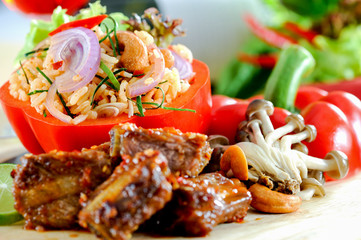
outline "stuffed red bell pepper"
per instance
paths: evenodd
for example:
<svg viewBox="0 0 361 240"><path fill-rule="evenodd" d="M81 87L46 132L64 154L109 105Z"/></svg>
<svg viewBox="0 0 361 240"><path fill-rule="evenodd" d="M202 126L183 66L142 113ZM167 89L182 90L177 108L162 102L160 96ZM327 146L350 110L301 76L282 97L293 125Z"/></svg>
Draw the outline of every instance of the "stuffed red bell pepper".
<svg viewBox="0 0 361 240"><path fill-rule="evenodd" d="M168 45L174 37L184 33L179 28L180 21L168 19L164 21L156 9L147 9L143 16L138 16L142 23L130 18L125 24L115 21L111 13L107 19L105 14L85 19L77 20L63 24L53 31L34 49L26 55L26 59L20 62L20 68L12 74L9 81L0 88L0 97L1 103L16 133L24 145L30 152L37 154L55 149L66 151L76 150L109 141L108 132L114 125L125 122L132 122L145 128L174 127L183 131L206 132L210 121L211 101L211 93L209 71L205 64L193 59L191 51L183 45ZM145 19L153 23L149 26ZM123 27L128 27L128 31L124 31Z"/></svg>

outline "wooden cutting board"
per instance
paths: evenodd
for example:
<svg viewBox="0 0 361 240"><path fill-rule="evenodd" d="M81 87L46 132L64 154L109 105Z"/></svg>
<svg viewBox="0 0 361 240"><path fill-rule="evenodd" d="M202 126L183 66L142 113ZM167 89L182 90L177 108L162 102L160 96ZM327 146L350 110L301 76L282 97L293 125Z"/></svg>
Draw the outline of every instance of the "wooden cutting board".
<svg viewBox="0 0 361 240"><path fill-rule="evenodd" d="M202 240L217 240L224 239L228 240L249 239L337 239L361 239L361 173L356 176L342 181L326 183L326 196L322 198L315 198L309 201L305 201L301 207L297 212L288 214L263 214L250 209L247 215L242 223L222 224L216 227L208 236L200 238L174 238L162 237L158 239L165 240L169 239ZM38 232L31 230L24 230L22 222L15 225L0 227L0 240L86 240L97 239L94 235L86 232L66 231L54 231ZM158 238L139 234L134 234L132 240L156 239Z"/></svg>

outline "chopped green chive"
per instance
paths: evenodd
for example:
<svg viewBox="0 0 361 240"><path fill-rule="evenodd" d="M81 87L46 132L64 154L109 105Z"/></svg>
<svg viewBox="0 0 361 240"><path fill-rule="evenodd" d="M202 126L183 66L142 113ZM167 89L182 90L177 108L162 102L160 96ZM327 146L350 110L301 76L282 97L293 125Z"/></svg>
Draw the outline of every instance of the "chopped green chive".
<svg viewBox="0 0 361 240"><path fill-rule="evenodd" d="M41 51L46 51L50 48L40 48L26 53L24 55L25 57L29 57L28 56Z"/></svg>
<svg viewBox="0 0 361 240"><path fill-rule="evenodd" d="M120 87L120 83L119 82L116 78L111 70L101 61L100 63L100 67L107 75L114 86L116 91L119 91Z"/></svg>
<svg viewBox="0 0 361 240"><path fill-rule="evenodd" d="M115 45L116 51L120 56L119 40L118 42L117 33L117 25L118 25L114 18L110 16L107 17L112 20L114 25L113 31L114 33ZM114 56L116 56L115 54Z"/></svg>
<svg viewBox="0 0 361 240"><path fill-rule="evenodd" d="M61 94L57 91L58 92L56 92L61 102L67 113L67 115L69 115L72 119L73 117L74 119L75 115L71 113L70 109L67 107L65 102Z"/></svg>
<svg viewBox="0 0 361 240"><path fill-rule="evenodd" d="M28 77L25 71L21 62L21 61L20 59L19 63L23 72L26 79L27 84L30 84L29 81Z"/></svg>
<svg viewBox="0 0 361 240"><path fill-rule="evenodd" d="M71 113L70 109L67 107L62 95L61 95L57 90L56 93L58 96L60 100L68 115L72 118L76 117L75 116L75 115ZM51 86L53 83L50 79L44 72L39 69L39 67L36 67L37 71L39 71L42 76L50 83Z"/></svg>
<svg viewBox="0 0 361 240"><path fill-rule="evenodd" d="M48 90L35 90L33 91L28 93L27 95L34 95L35 94L44 92L48 92Z"/></svg>
<svg viewBox="0 0 361 240"><path fill-rule="evenodd" d="M109 33L109 29L107 25L103 23L105 28L106 28L106 34L100 41L99 39L99 44L105 40L110 37L110 35L113 31L112 29Z"/></svg>
<svg viewBox="0 0 361 240"><path fill-rule="evenodd" d="M154 88L156 88L161 90L163 95L162 101L160 104L152 102L141 102L141 96L138 96L137 99L136 104L140 114L135 114L138 116L144 117L144 109L149 110L155 110L161 108L161 109L177 111L186 111L196 113L196 111L192 109L185 109L179 108L167 107L163 106L165 99L165 95L164 90L160 87L158 86ZM151 108L143 108L143 105L152 105L157 107Z"/></svg>
<svg viewBox="0 0 361 240"><path fill-rule="evenodd" d="M41 70L40 69L39 67L36 67L37 71L50 83L50 85L53 83L47 75Z"/></svg>
<svg viewBox="0 0 361 240"><path fill-rule="evenodd" d="M46 117L47 117L47 114L45 109L43 112L43 116Z"/></svg>
<svg viewBox="0 0 361 240"><path fill-rule="evenodd" d="M141 100L141 96L137 96L136 103L139 113L139 116L144 117L144 111Z"/></svg>
<svg viewBox="0 0 361 240"><path fill-rule="evenodd" d="M95 107L94 102L95 95L96 93L99 89L104 83L111 87L112 89L119 91L120 85L119 86L118 90L116 88L113 84L113 83L106 81L109 80L109 76L106 77L102 79L102 77L98 75L95 76L103 80L99 83L94 91L90 105L94 107L93 108ZM121 68L113 72L112 73L114 76L122 71L126 70L125 68ZM118 80L117 82L119 83Z"/></svg>
<svg viewBox="0 0 361 240"><path fill-rule="evenodd" d="M144 73L141 74L133 75L133 77L137 77L144 76L146 74Z"/></svg>

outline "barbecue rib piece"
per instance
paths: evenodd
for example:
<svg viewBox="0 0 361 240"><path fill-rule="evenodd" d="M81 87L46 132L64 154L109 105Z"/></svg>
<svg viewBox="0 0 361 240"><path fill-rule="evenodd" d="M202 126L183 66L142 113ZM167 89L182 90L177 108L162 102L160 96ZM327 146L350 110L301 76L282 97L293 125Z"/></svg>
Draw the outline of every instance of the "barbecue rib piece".
<svg viewBox="0 0 361 240"><path fill-rule="evenodd" d="M134 158L123 156L123 162L114 171L110 178L96 189L91 195L90 199L86 205L79 213L79 222L83 227L87 227L93 232L103 239L129 239L134 231L138 229L139 225L148 219L156 212L162 208L171 199L172 193L172 186L171 182L175 182L167 165L167 161L163 155L158 151L148 149L143 152L137 153Z"/></svg>
<svg viewBox="0 0 361 240"><path fill-rule="evenodd" d="M37 155L26 154L21 160L22 164L15 169L12 174L14 181L13 193L15 200L15 209L24 216L26 223L26 228L31 229L35 228L40 229L46 228L50 229L59 228L64 229L77 227L77 215L81 207L79 201L81 194L88 194L110 176L112 171L119 162L118 159L109 157L109 144L107 144L80 152L67 152L55 151L48 153Z"/></svg>
<svg viewBox="0 0 361 240"><path fill-rule="evenodd" d="M117 156L125 154L133 156L138 152L148 149L152 149L160 151L163 155L167 157L169 167L174 174L193 176L197 176L209 162L212 151L207 140L207 136L199 133L183 133L180 131L173 128L151 129L138 128L133 124L128 123L113 127L110 132L111 138L111 156Z"/></svg>
<svg viewBox="0 0 361 240"><path fill-rule="evenodd" d="M236 179L232 180L225 177L218 173L207 173L194 178L184 178L179 180L179 188L174 190L172 200L160 211L156 214L142 226L142 230L154 232L158 234L164 234L190 236L203 236L210 232L216 225L225 222L233 222L242 220L246 216L251 200L251 196L247 189Z"/></svg>

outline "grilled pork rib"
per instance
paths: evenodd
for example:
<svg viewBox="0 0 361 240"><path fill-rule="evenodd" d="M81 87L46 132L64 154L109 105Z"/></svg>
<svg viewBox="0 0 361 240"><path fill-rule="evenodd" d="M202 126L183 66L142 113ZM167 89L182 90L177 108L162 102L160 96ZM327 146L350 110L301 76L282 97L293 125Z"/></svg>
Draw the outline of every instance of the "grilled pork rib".
<svg viewBox="0 0 361 240"><path fill-rule="evenodd" d="M68 152L54 151L49 153L37 155L26 154L21 160L22 164L15 169L12 174L14 181L13 193L15 200L15 209L24 216L26 223L26 228L30 229L38 227L50 229L68 229L77 227L77 215L81 207L79 201L81 193L88 194L110 176L115 166L119 163L119 159L114 159L109 156L109 147L102 145L97 148L80 152Z"/></svg>
<svg viewBox="0 0 361 240"><path fill-rule="evenodd" d="M133 124L128 123L113 127L110 132L111 138L111 156L119 156L124 154L133 156L138 152L144 151L146 149L152 149L160 151L167 158L169 167L173 173L181 175L196 176L202 171L205 166L209 162L212 151L207 140L207 136L199 133L183 133L173 128L151 129L138 128Z"/></svg>
<svg viewBox="0 0 361 240"><path fill-rule="evenodd" d="M96 189L91 195L91 197L79 214L80 223L83 227L87 227L103 239L129 239L134 231L138 229L139 225L148 219L159 210L171 199L172 193L172 176L167 164L167 160L160 152L148 149L143 152L137 153L134 158L129 157L124 159L121 165L116 168L110 178Z"/></svg>
<svg viewBox="0 0 361 240"><path fill-rule="evenodd" d="M156 214L142 226L146 230L162 234L166 234L186 236L203 236L210 232L216 225L225 222L233 222L242 220L246 216L251 200L251 196L247 189L240 184L239 180L231 180L218 173L207 173L194 178L184 178L179 180L179 188L174 190L172 200L160 211Z"/></svg>

